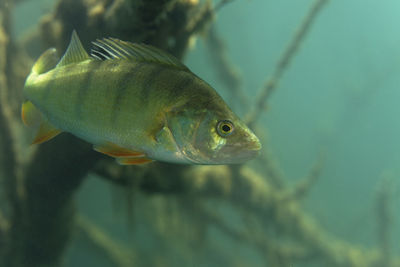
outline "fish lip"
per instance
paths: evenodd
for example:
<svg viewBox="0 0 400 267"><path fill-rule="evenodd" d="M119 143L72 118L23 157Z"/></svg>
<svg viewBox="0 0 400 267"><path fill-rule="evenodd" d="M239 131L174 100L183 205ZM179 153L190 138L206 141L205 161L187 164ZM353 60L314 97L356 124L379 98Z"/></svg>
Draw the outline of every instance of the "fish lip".
<svg viewBox="0 0 400 267"><path fill-rule="evenodd" d="M250 144L248 148L248 150L256 153L260 153L261 149L262 149L262 145L258 137L253 133L252 132L248 139L248 144Z"/></svg>
<svg viewBox="0 0 400 267"><path fill-rule="evenodd" d="M247 140L249 141L243 144L247 144L246 148L241 154L236 157L234 157L225 161L225 164L243 164L250 160L254 159L255 158L260 155L262 147L262 145L258 138L254 135L253 135Z"/></svg>
<svg viewBox="0 0 400 267"><path fill-rule="evenodd" d="M258 138L255 140L254 140L253 144L250 148L250 151L254 151L255 153L259 154L262 148L262 145Z"/></svg>

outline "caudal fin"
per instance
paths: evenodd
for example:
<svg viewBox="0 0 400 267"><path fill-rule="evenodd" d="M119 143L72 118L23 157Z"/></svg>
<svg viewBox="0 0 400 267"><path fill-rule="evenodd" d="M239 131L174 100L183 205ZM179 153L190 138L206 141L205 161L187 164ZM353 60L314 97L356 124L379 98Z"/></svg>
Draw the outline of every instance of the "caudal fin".
<svg viewBox="0 0 400 267"><path fill-rule="evenodd" d="M22 106L21 114L22 120L24 124L36 130L36 135L32 143L33 144L39 144L49 140L61 133L61 131L52 125L45 119L41 113L30 101L26 101Z"/></svg>
<svg viewBox="0 0 400 267"><path fill-rule="evenodd" d="M56 49L54 48L50 48L44 52L35 63L32 69L32 72L36 74L41 74L47 72L52 69L56 66L59 60Z"/></svg>

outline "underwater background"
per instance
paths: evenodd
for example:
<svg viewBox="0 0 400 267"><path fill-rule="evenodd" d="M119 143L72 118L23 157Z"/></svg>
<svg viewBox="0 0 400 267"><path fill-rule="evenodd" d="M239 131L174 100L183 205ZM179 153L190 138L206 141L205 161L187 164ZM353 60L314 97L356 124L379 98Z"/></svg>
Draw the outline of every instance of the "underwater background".
<svg viewBox="0 0 400 267"><path fill-rule="evenodd" d="M59 148L86 145L69 136L56 145L52 140L43 150L55 152L67 174L76 167L84 178L70 183L77 184L61 199L51 204L55 181L41 182L39 167L46 174L52 163L51 159L39 161L31 170L37 177L21 178L23 182L32 180L34 185L25 189L40 206L66 202L53 214L53 209L18 208L11 189L19 187L9 180L9 153L0 157L2 187L0 257L2 266L242 266L310 267L350 266L371 267L400 266L400 193L399 189L400 137L399 105L400 93L400 2L395 0L333 0L329 1L307 0L286 1L270 0L199 1L193 0L157 1L45 0L1 1L2 35L13 45L5 50L10 59L2 63L9 91L21 86L34 61L47 47L54 46L64 52L72 29L76 28L87 51L91 40L109 36L127 40L152 43L177 55L195 73L213 86L240 117L247 119L252 110L258 112L254 128L263 145L262 155L242 166L180 166L163 163L150 163L151 167L122 167L97 156L91 157L90 170L85 166L75 167L93 154L65 152ZM106 18L113 26L103 25L92 17L125 2L133 9L147 4L149 9L166 9L157 19L172 24L162 35L136 38L133 34L148 26L135 26L134 12L116 21ZM32 149L18 116L10 115L12 138L24 155L15 156L24 163L13 173L17 178L20 168L27 168ZM274 76L284 54L315 5L320 5L280 77ZM206 22L186 35L173 31L185 12L191 16L182 22L190 25L191 19L204 12ZM10 105L9 109L19 111L21 94L1 92L3 113L7 116L6 102ZM272 78L277 78L273 92L265 100L265 107L258 109L260 94ZM62 187L69 188L68 177L62 177ZM24 225L15 217L33 219ZM184 50L175 45L179 39L184 45ZM0 144L0 149L6 152L4 139ZM35 195L36 188L44 188L44 192ZM10 135L1 127L0 136ZM14 63L10 53L19 54ZM149 15L142 23L153 20ZM172 35L176 43L167 40ZM15 101L4 101L11 96ZM103 179L108 174L113 178Z"/></svg>

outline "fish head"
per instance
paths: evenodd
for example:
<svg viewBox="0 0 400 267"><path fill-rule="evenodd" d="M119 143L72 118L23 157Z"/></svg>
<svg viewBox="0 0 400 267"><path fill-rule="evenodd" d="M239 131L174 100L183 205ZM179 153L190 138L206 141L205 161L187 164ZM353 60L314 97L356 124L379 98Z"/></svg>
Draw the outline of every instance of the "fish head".
<svg viewBox="0 0 400 267"><path fill-rule="evenodd" d="M254 133L232 112L228 108L221 110L206 109L198 110L185 109L168 118L168 125L180 153L185 159L193 164L205 164L209 165L232 164L236 164L243 163L259 154L261 147L261 143Z"/></svg>

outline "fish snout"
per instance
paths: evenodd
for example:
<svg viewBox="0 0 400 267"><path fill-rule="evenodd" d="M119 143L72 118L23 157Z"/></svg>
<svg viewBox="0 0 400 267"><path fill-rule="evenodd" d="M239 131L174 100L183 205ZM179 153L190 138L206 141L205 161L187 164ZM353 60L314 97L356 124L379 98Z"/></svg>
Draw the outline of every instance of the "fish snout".
<svg viewBox="0 0 400 267"><path fill-rule="evenodd" d="M243 163L258 156L262 147L262 146L258 138L251 132L249 132L239 140L236 140L232 142L227 143L219 152L217 157L223 161L222 165L223 164L238 164Z"/></svg>

